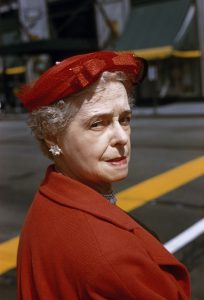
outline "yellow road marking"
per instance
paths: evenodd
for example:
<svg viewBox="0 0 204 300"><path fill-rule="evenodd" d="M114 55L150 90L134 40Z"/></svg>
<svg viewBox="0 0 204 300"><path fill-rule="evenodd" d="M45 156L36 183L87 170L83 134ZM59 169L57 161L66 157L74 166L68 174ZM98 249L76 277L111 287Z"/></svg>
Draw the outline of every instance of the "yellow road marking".
<svg viewBox="0 0 204 300"><path fill-rule="evenodd" d="M166 172L154 177L147 180L134 186L122 191L117 194L117 205L127 212L132 210L169 192L176 189L201 176L204 175L204 156L200 156L202 157L197 158L178 167L172 169Z"/></svg>
<svg viewBox="0 0 204 300"><path fill-rule="evenodd" d="M0 244L0 275L12 269L16 266L16 260L17 250L19 239L19 237L16 237Z"/></svg>
<svg viewBox="0 0 204 300"><path fill-rule="evenodd" d="M171 170L149 179L123 191L117 194L117 198L118 200L117 205L126 211L130 211L171 191L182 186L195 179L203 175L204 175L204 156L203 156L182 165ZM16 257L19 237L17 237L0 244L0 275L16 267Z"/></svg>

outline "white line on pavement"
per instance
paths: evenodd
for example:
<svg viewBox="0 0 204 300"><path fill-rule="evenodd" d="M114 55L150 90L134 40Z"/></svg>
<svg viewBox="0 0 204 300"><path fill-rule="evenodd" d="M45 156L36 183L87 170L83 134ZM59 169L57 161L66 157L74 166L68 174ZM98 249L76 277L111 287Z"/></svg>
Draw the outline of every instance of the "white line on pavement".
<svg viewBox="0 0 204 300"><path fill-rule="evenodd" d="M181 233L177 236L173 238L164 244L164 246L169 252L174 253L192 241L202 234L204 234L204 218L203 218L187 229Z"/></svg>

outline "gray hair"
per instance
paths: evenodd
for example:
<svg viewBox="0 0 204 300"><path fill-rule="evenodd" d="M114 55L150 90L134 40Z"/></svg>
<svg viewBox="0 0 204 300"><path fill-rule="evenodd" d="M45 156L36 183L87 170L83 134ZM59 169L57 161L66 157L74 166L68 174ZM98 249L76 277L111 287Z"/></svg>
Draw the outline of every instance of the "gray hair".
<svg viewBox="0 0 204 300"><path fill-rule="evenodd" d="M49 149L45 141L46 138L55 137L62 135L73 119L79 110L81 101L88 97L95 92L99 90L103 89L106 83L112 81L118 81L123 82L129 95L129 86L125 84L127 84L128 80L126 76L123 72L110 72L106 71L102 73L100 79L96 83L85 89L62 100L60 100L48 106L42 107L30 113L28 121L28 125L31 129L33 134L38 142L42 151L49 159L53 160L53 156L49 151ZM130 105L132 100L130 96L129 99Z"/></svg>

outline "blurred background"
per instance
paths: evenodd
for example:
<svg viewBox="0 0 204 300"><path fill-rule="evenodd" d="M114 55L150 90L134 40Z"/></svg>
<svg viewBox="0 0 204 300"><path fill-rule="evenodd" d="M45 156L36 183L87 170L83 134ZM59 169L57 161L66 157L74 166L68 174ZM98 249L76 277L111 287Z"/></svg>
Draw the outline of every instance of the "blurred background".
<svg viewBox="0 0 204 300"><path fill-rule="evenodd" d="M133 217L147 225L158 234L161 240L190 270L192 285L192 300L204 300L204 288L202 282L204 271L204 197L203 177L204 173L204 11L204 0L46 0L0 0L0 171L0 300L15 300L16 286L15 264L19 233L24 219L38 185L42 179L46 166L50 163L40 152L26 124L27 113L16 96L17 91L25 83L37 79L47 68L69 56L99 50L130 51L147 59L149 65L146 79L142 85L135 90L135 105L133 109L132 132L132 158L129 177L125 182L115 185L115 190L118 194L119 205ZM134 204L127 209L126 204L131 197L135 199ZM148 191L149 196L142 197Z"/></svg>
<svg viewBox="0 0 204 300"><path fill-rule="evenodd" d="M72 55L92 51L107 49L112 49L120 51L131 51L147 59L149 63L149 68L147 80L140 90L138 104L151 104L155 102L164 104L170 101L179 101L183 100L192 101L202 98L204 91L204 76L202 51L204 46L203 24L204 16L204 5L202 0L165 0L161 1L151 0L77 0L35 0L35 4L32 0L0 0L0 71L1 81L0 86L1 108L7 112L21 112L22 108L15 95L22 83L36 79L39 75L55 62Z"/></svg>

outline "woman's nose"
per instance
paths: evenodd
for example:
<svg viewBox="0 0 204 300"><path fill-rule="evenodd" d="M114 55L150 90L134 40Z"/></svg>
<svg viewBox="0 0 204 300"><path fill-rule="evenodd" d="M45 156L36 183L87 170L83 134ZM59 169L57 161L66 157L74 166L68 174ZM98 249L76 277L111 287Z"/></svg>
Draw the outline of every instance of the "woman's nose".
<svg viewBox="0 0 204 300"><path fill-rule="evenodd" d="M114 124L112 129L113 131L112 136L111 145L114 146L118 144L119 145L126 145L128 142L130 134L130 130L128 129L124 129L119 122L118 122Z"/></svg>

